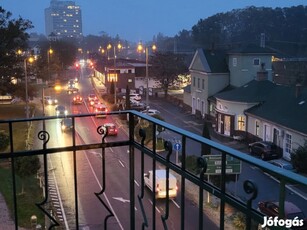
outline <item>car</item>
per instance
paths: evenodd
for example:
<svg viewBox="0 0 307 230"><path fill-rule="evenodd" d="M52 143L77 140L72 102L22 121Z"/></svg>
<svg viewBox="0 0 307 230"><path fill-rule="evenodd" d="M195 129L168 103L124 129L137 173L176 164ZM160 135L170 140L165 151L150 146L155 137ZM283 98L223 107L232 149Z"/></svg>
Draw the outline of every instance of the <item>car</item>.
<svg viewBox="0 0 307 230"><path fill-rule="evenodd" d="M57 99L50 96L44 96L44 101L45 105L55 105L59 102L58 101Z"/></svg>
<svg viewBox="0 0 307 230"><path fill-rule="evenodd" d="M97 100L98 99L96 95L92 93L88 95L88 101L90 102L94 100Z"/></svg>
<svg viewBox="0 0 307 230"><path fill-rule="evenodd" d="M78 93L79 91L79 89L74 87L68 87L67 89L67 93L70 94Z"/></svg>
<svg viewBox="0 0 307 230"><path fill-rule="evenodd" d="M89 102L90 106L94 106L93 107L96 105L101 103L99 99L97 97L96 99L92 100Z"/></svg>
<svg viewBox="0 0 307 230"><path fill-rule="evenodd" d="M94 107L94 112L96 113L96 117L99 118L106 118L108 110L106 105L104 104L103 104L99 103L101 104L96 104Z"/></svg>
<svg viewBox="0 0 307 230"><path fill-rule="evenodd" d="M75 79L70 79L67 84L68 87L73 88L77 86L77 85L75 81Z"/></svg>
<svg viewBox="0 0 307 230"><path fill-rule="evenodd" d="M286 201L284 203L284 219L288 219L292 220L295 218L299 220L303 220L303 226L297 227L299 228L293 227L290 229L307 229L307 220L305 215L303 211L294 204L292 202ZM261 201L259 202L258 203L258 208L260 212L269 217L278 217L279 215L279 202L271 201Z"/></svg>
<svg viewBox="0 0 307 230"><path fill-rule="evenodd" d="M83 102L83 98L79 95L75 96L74 95L72 103L76 105L77 104L82 104Z"/></svg>
<svg viewBox="0 0 307 230"><path fill-rule="evenodd" d="M249 144L249 150L252 155L256 155L260 157L263 160L276 159L280 158L280 156L277 145L272 142L266 141L260 141L256 142Z"/></svg>
<svg viewBox="0 0 307 230"><path fill-rule="evenodd" d="M281 168L294 172L296 171L292 164L290 162L280 159L274 159L276 160L267 161L271 164L280 168Z"/></svg>
<svg viewBox="0 0 307 230"><path fill-rule="evenodd" d="M139 101L141 100L141 96L139 94L135 93L133 93L129 94L129 96L130 100L134 100ZM127 96L123 96L123 99L127 98L125 97Z"/></svg>
<svg viewBox="0 0 307 230"><path fill-rule="evenodd" d="M64 132L69 131L73 129L73 125L72 118L63 118L60 123L61 124L61 128L62 132Z"/></svg>
<svg viewBox="0 0 307 230"><path fill-rule="evenodd" d="M160 113L160 111L153 109L149 109L141 111L142 113L147 114L151 116L155 115L159 115Z"/></svg>
<svg viewBox="0 0 307 230"><path fill-rule="evenodd" d="M59 106L56 106L55 111L56 111L56 115L59 116L65 116L69 113L68 112L65 106L61 105L57 105Z"/></svg>
<svg viewBox="0 0 307 230"><path fill-rule="evenodd" d="M117 136L118 132L116 125L113 123L104 123L103 125L106 129L107 128L108 137L109 136Z"/></svg>

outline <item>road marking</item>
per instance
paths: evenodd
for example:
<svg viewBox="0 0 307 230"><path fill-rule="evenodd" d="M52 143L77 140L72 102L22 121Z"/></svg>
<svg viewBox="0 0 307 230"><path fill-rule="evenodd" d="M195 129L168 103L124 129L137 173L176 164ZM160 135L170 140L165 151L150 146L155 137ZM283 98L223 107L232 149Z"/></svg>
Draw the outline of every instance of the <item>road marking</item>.
<svg viewBox="0 0 307 230"><path fill-rule="evenodd" d="M105 198L113 214L119 225L120 229L124 230L124 229L121 223L112 206L108 198L104 192L103 195ZM88 158L87 154L84 154L87 160L94 177L96 181L100 188L101 190L102 188L102 187L99 180L98 179L96 174Z"/></svg>
<svg viewBox="0 0 307 230"><path fill-rule="evenodd" d="M58 185L56 178L54 170L52 170L52 173L54 181L55 182L54 185L58 195L58 199L59 198L57 202L54 203L59 203L60 207L60 208L62 211L62 213L64 221L63 221L67 230L69 230L68 222L67 221L65 212L63 206L62 200L60 194L59 189L57 183ZM52 161L50 155L48 155L49 160L51 168L54 168L52 164Z"/></svg>
<svg viewBox="0 0 307 230"><path fill-rule="evenodd" d="M122 167L125 168L125 167L121 160L118 160Z"/></svg>
<svg viewBox="0 0 307 230"><path fill-rule="evenodd" d="M177 201L173 200L172 201L178 209L179 208L181 207L175 202Z"/></svg>
<svg viewBox="0 0 307 230"><path fill-rule="evenodd" d="M156 211L160 213L161 213L159 209L156 207L155 206ZM153 205L153 202L149 199L148 199L151 205Z"/></svg>
<svg viewBox="0 0 307 230"><path fill-rule="evenodd" d="M124 203L128 202L126 203L130 203L130 200L125 199L121 197L111 197L114 199L122 202Z"/></svg>

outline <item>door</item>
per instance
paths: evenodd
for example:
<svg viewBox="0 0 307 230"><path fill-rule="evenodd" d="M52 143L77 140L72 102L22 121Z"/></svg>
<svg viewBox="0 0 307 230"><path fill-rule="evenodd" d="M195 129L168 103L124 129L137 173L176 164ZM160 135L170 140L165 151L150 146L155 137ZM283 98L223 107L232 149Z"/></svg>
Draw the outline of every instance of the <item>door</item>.
<svg viewBox="0 0 307 230"><path fill-rule="evenodd" d="M266 141L271 141L271 129L270 125L266 124L264 126L264 135L263 140Z"/></svg>
<svg viewBox="0 0 307 230"><path fill-rule="evenodd" d="M231 128L231 117L229 116L225 116L224 119L224 134L228 136L230 136Z"/></svg>

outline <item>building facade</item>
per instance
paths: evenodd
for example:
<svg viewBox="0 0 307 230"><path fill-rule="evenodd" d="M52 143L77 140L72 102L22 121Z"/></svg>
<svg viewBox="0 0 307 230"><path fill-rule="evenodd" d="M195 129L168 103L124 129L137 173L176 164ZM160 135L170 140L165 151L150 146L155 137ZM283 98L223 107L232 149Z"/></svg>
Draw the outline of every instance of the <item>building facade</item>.
<svg viewBox="0 0 307 230"><path fill-rule="evenodd" d="M49 7L45 9L45 29L47 38L51 34L53 34L59 38L74 38L78 39L78 38L82 37L82 18L80 6L76 5L74 1L65 1L51 0Z"/></svg>

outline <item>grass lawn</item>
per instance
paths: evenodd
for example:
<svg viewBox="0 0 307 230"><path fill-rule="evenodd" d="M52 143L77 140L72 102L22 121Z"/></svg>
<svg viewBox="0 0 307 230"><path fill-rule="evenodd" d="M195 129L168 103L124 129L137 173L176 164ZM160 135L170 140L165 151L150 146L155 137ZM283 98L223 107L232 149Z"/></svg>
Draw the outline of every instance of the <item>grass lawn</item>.
<svg viewBox="0 0 307 230"><path fill-rule="evenodd" d="M44 216L35 204L41 202L43 199L42 194L42 190L39 186L38 181L35 176L30 177L25 179L22 179L16 176L16 184L18 221L18 226L23 227L30 228L30 219L32 215L36 215L38 219L39 224L44 225ZM12 177L11 164L9 160L3 159L5 160L0 160L0 176L1 180L0 187L0 191L3 195L5 199L10 211L10 215L13 216L14 205L13 202L13 188ZM13 146L15 151L25 150L26 146L25 140L27 135L27 122L18 122L13 124L12 128L13 130ZM13 119L20 119L25 118L25 104L15 104L13 105L0 105L1 112L0 116L0 120ZM0 128L3 132L8 133L10 127L6 124L0 124ZM20 194L22 186L24 184L24 194ZM31 112L34 110L34 106L30 104ZM9 147L8 147L5 152L9 151Z"/></svg>

